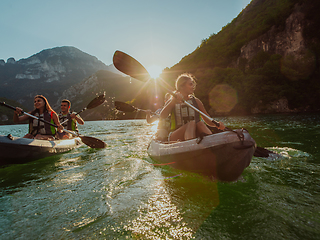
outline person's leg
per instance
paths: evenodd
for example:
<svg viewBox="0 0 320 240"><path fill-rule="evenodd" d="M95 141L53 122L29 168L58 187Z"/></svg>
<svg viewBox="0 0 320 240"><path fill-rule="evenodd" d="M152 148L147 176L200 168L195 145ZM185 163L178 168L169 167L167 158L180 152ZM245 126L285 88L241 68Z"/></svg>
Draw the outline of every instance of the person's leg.
<svg viewBox="0 0 320 240"><path fill-rule="evenodd" d="M184 137L186 129L188 125L189 124L186 124L184 125L172 132L171 133L169 139L169 141L176 141L178 140L183 141L185 140Z"/></svg>
<svg viewBox="0 0 320 240"><path fill-rule="evenodd" d="M71 138L71 134L70 134L66 132L60 132L62 133L58 132L57 131L56 137L59 139L67 139Z"/></svg>
<svg viewBox="0 0 320 240"><path fill-rule="evenodd" d="M190 121L192 122L189 122L185 125L187 125L186 128L184 135L184 140L187 140L196 138L196 122L194 121Z"/></svg>
<svg viewBox="0 0 320 240"><path fill-rule="evenodd" d="M26 134L23 138L27 138L32 139L35 137L31 134L30 133Z"/></svg>
<svg viewBox="0 0 320 240"><path fill-rule="evenodd" d="M35 136L35 139L42 140L54 140L54 137L50 135L46 135L38 134Z"/></svg>
<svg viewBox="0 0 320 240"><path fill-rule="evenodd" d="M170 141L175 141L179 140L183 141L195 138L196 136L196 126L195 121L191 121L184 125L179 128L170 134Z"/></svg>
<svg viewBox="0 0 320 240"><path fill-rule="evenodd" d="M171 133L170 136L169 141L175 141L179 140L183 141L184 139L184 135L185 127L183 126L179 128Z"/></svg>
<svg viewBox="0 0 320 240"><path fill-rule="evenodd" d="M205 123L201 121L199 121L196 126L198 133L204 133L210 135L212 134L211 130L207 127Z"/></svg>
<svg viewBox="0 0 320 240"><path fill-rule="evenodd" d="M166 141L168 138L169 132L165 129L158 129L157 133L156 134L156 139L162 141Z"/></svg>

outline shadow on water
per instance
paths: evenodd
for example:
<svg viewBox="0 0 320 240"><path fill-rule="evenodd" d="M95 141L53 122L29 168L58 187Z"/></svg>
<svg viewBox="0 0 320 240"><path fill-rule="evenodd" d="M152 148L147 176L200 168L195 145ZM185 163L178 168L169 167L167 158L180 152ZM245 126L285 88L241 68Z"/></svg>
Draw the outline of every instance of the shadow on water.
<svg viewBox="0 0 320 240"><path fill-rule="evenodd" d="M86 163L99 149L94 149L83 146L79 148L72 150L69 152L48 157L29 162L22 164L12 164L4 166L0 169L0 188L17 190L21 187L25 186L34 181L47 181L52 173L60 172L63 168L70 167L74 165L82 165Z"/></svg>
<svg viewBox="0 0 320 240"><path fill-rule="evenodd" d="M36 180L44 177L41 173L45 172L48 173L56 171L55 162L61 159L62 155L56 155L52 156L22 164L13 164L5 166L0 169L0 187L4 187L8 188L10 186L15 188L26 184L30 181Z"/></svg>

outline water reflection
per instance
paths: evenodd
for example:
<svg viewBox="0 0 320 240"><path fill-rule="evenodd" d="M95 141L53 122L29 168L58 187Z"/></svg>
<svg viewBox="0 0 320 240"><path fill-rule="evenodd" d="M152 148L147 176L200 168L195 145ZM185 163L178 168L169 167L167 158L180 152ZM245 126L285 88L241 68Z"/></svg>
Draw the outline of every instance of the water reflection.
<svg viewBox="0 0 320 240"><path fill-rule="evenodd" d="M190 239L193 233L192 229L188 227L186 222L183 221L183 217L176 205L172 203L170 194L168 194L164 185L162 182L156 182L154 185L155 191L154 195L151 196L146 204L140 207L138 211L140 215L135 219L131 221L131 224L124 226L124 229L132 231L137 237L148 239Z"/></svg>

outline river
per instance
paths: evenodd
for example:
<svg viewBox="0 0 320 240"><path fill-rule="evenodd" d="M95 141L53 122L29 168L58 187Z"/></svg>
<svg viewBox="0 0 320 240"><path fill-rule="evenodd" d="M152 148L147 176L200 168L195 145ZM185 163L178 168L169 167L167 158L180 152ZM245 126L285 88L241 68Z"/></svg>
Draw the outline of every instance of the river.
<svg viewBox="0 0 320 240"><path fill-rule="evenodd" d="M156 130L156 123L150 125L144 120L100 121L87 122L79 128L83 135L99 138L107 143L106 149L91 149L85 145L66 153L23 164L12 165L0 168L0 239L164 239L320 239L320 114L306 114L294 115L280 114L259 116L216 118L230 128L247 128L258 145L279 153L277 157L262 158L254 157L238 181L229 183L214 182L196 174L173 169L169 166L159 166L146 154L147 146ZM0 134L5 135L10 134L22 137L27 131L27 125L0 126Z"/></svg>

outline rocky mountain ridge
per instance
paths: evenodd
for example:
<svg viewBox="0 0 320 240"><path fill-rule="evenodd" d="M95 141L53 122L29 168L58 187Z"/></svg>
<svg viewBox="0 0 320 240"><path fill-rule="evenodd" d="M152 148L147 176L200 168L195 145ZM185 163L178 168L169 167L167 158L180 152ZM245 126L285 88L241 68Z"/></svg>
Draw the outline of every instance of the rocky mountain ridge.
<svg viewBox="0 0 320 240"><path fill-rule="evenodd" d="M33 102L32 98L37 94L41 94L46 96L50 102L56 102L58 98L64 90L90 76L100 70L107 70L114 71L114 66L107 66L95 57L81 51L74 47L66 47L58 47L44 50L28 58L17 61L13 58L9 58L6 63L4 60L0 60L0 96L15 100L27 107L29 109L33 109Z"/></svg>

